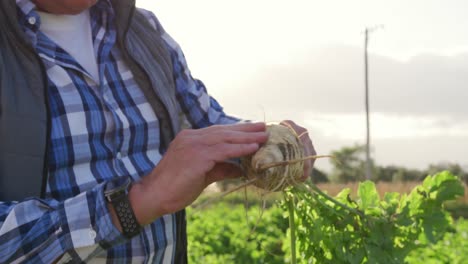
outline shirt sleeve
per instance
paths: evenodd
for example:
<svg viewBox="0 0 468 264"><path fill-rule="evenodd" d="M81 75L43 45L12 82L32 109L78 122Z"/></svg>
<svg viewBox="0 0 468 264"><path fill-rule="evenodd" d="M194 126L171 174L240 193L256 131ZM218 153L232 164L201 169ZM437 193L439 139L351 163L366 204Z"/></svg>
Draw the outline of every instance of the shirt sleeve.
<svg viewBox="0 0 468 264"><path fill-rule="evenodd" d="M61 202L51 199L42 199L32 198L19 202L0 202L0 263L17 263L21 262L34 263L51 263L63 255L67 255L72 259L80 259L84 258L82 250L78 256L79 248L93 248L87 251L89 255L109 248L124 241L124 237L113 224L103 192L104 187L103 183L86 192Z"/></svg>
<svg viewBox="0 0 468 264"><path fill-rule="evenodd" d="M137 9L144 14L147 18L152 26L160 32L161 32L171 57L173 66L174 78L176 86L176 94L180 107L181 113L188 122L187 126L194 128L201 128L213 125L230 124L236 123L241 121L241 119L226 114L220 104L214 98L210 96L203 82L197 79L193 78L187 64L187 62L182 50L178 44L163 28L156 17L152 12L142 9Z"/></svg>

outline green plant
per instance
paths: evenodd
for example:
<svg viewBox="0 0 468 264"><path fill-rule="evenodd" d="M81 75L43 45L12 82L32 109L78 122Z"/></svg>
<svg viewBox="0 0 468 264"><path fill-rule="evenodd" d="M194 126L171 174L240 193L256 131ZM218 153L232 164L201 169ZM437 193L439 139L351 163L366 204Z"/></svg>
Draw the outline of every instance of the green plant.
<svg viewBox="0 0 468 264"><path fill-rule="evenodd" d="M308 189L303 187L294 187L286 193L289 201L282 204L285 211L291 208L290 199L294 199L294 215L296 230L290 230L288 237L292 233L296 235L298 263L403 263L410 252L435 243L444 237L445 233L451 228L452 218L443 208L443 203L448 200L452 200L463 194L464 190L459 180L448 172L443 172L433 176L428 176L420 186L415 187L409 195L401 195L397 193L386 193L381 200L374 185L371 181L362 182L359 186L356 200L351 198L349 189L345 189L333 198L325 194L313 185L309 185ZM289 257L294 255L289 245L284 242L284 249Z"/></svg>
<svg viewBox="0 0 468 264"><path fill-rule="evenodd" d="M428 264L438 264L442 263L451 264L468 264L468 220L459 219L455 224L455 229L446 233L442 240L435 244L424 247L421 247L411 252L407 258L407 262L411 264L423 263Z"/></svg>
<svg viewBox="0 0 468 264"><path fill-rule="evenodd" d="M261 221L256 221L259 219L262 208L258 206L253 206L246 212L244 207L241 203L236 205L224 203L217 203L201 210L188 209L188 250L190 263L217 264L222 263L231 264L244 263L266 263L270 264L279 263L283 263L284 253L282 249L282 245L288 224L287 220L283 215L282 210L278 207L266 208L262 215Z"/></svg>

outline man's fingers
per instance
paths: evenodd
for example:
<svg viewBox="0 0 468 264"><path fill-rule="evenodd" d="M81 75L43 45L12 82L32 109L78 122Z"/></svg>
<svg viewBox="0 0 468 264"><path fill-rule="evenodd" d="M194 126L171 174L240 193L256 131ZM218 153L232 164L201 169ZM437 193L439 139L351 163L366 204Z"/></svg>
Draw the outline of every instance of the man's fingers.
<svg viewBox="0 0 468 264"><path fill-rule="evenodd" d="M191 129L183 130L177 135L178 143L183 146L189 145L193 145L199 148L209 147L215 145L228 143L231 144L248 144L253 143L260 144L265 143L268 139L269 134L266 132L265 123L242 123L244 124L224 125L214 126L201 129Z"/></svg>
<svg viewBox="0 0 468 264"><path fill-rule="evenodd" d="M256 143L265 143L268 139L268 133L264 131L258 132L245 132L231 131L225 134L224 138L225 142L233 144Z"/></svg>
<svg viewBox="0 0 468 264"><path fill-rule="evenodd" d="M257 122L255 123L239 123L228 125L217 125L209 127L205 129L201 129L198 131L202 132L202 130L212 131L225 130L237 131L248 132L258 132L265 131L266 129L266 124L263 122Z"/></svg>
<svg viewBox="0 0 468 264"><path fill-rule="evenodd" d="M212 159L217 162L221 162L228 159L242 157L253 153L259 149L259 144L255 143L241 144L233 144L226 143L222 144L213 145L207 152L212 155Z"/></svg>
<svg viewBox="0 0 468 264"><path fill-rule="evenodd" d="M226 128L233 130L247 132L258 132L265 131L266 129L266 124L263 122L258 122L254 123L239 123L231 125L227 125Z"/></svg>
<svg viewBox="0 0 468 264"><path fill-rule="evenodd" d="M204 137L207 145L212 145L222 143L240 144L257 143L263 143L267 141L268 137L268 133L263 131L257 132L248 132L228 130L220 130L209 134Z"/></svg>

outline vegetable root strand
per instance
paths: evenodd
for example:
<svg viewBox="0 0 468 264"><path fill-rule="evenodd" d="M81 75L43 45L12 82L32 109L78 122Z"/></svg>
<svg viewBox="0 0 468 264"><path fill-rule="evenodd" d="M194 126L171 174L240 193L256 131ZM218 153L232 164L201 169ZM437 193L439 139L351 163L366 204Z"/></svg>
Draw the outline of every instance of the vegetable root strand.
<svg viewBox="0 0 468 264"><path fill-rule="evenodd" d="M310 132L307 131L305 131L299 135L298 134L298 138L304 137L303 136L308 134Z"/></svg>
<svg viewBox="0 0 468 264"><path fill-rule="evenodd" d="M246 222L247 226L249 226L248 211L249 208L248 199L247 186L244 186L244 204L245 214Z"/></svg>
<svg viewBox="0 0 468 264"><path fill-rule="evenodd" d="M268 192L274 192L279 191L284 184L287 178L288 177L283 177L275 187L271 188L272 189Z"/></svg>
<svg viewBox="0 0 468 264"><path fill-rule="evenodd" d="M252 228L248 236L248 238L249 238L253 235L263 216L263 214L266 209L266 200L262 198L262 207L260 209L260 213L255 224ZM247 212L246 213L247 215Z"/></svg>
<svg viewBox="0 0 468 264"><path fill-rule="evenodd" d="M298 159L289 160L277 162L273 162L271 163L265 164L257 169L257 171L262 172L270 168L281 166L284 166L308 160L323 158L335 158L334 156L330 155L314 155L312 156L308 156Z"/></svg>
<svg viewBox="0 0 468 264"><path fill-rule="evenodd" d="M216 199L211 199L204 202L199 205L193 206L196 209L202 209L204 208L215 201L223 198L229 194L237 191L245 187L247 187L251 185L258 180L258 178L254 178L234 188L223 193L218 197L214 198Z"/></svg>
<svg viewBox="0 0 468 264"><path fill-rule="evenodd" d="M288 123L283 121L279 123L281 125L289 128L294 135L299 138L301 137L297 134L296 130Z"/></svg>

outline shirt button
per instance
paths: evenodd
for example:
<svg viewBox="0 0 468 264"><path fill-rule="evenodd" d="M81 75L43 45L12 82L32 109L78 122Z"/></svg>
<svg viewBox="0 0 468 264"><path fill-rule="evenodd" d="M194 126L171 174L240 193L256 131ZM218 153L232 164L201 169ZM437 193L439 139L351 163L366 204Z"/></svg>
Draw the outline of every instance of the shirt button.
<svg viewBox="0 0 468 264"><path fill-rule="evenodd" d="M94 230L90 230L89 233L90 238L94 240L95 239L97 235L95 231Z"/></svg>
<svg viewBox="0 0 468 264"><path fill-rule="evenodd" d="M122 157L121 152L118 152L116 156L118 158L116 159L121 159Z"/></svg>
<svg viewBox="0 0 468 264"><path fill-rule="evenodd" d="M32 25L34 25L36 22L36 18L31 16L31 17L28 18L28 23Z"/></svg>

